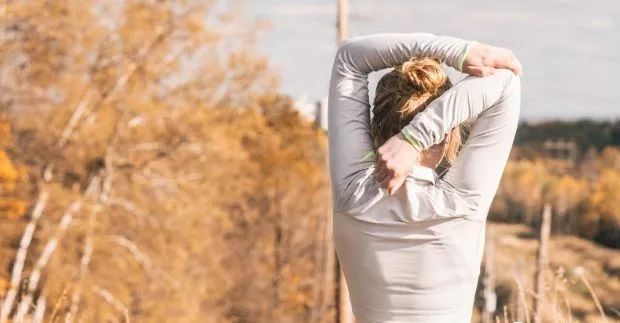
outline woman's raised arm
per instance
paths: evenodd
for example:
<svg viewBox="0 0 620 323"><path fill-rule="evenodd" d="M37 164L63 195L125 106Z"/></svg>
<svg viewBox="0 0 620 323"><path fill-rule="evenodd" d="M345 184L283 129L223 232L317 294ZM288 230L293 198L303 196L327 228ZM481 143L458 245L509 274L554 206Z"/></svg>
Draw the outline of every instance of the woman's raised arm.
<svg viewBox="0 0 620 323"><path fill-rule="evenodd" d="M466 120L475 119L469 136L454 163L438 183L442 189L455 192L466 198L477 216L485 216L495 194L512 146L519 119L520 109L520 79L513 72L506 70L497 70L493 75L485 77L469 76L430 104L427 109L414 117L410 124L403 129L406 134L418 141L423 150L442 141L450 130Z"/></svg>
<svg viewBox="0 0 620 323"><path fill-rule="evenodd" d="M415 56L423 56L436 58L452 67L460 69L467 49L471 42L451 37L422 33L411 33L409 34L378 34L353 38L343 43L336 54L331 77L328 106L329 110L329 148L334 207L337 210L350 207L357 201L363 198L364 194L369 192L367 171L374 163L373 159L364 159L365 155L374 150L371 137L370 124L370 111L367 75L372 72L398 65Z"/></svg>

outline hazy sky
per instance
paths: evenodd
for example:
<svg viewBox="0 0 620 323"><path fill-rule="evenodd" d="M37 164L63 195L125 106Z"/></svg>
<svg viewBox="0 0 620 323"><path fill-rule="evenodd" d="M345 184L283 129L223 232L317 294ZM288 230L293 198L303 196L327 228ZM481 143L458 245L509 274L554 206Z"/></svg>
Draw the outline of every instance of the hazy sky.
<svg viewBox="0 0 620 323"><path fill-rule="evenodd" d="M507 1L479 0L350 0L350 36L380 32L428 32L475 40L513 49L524 65L522 118L529 119L590 117L592 118L620 118L620 0L529 0ZM261 38L261 47L280 76L282 90L296 98L307 96L311 101L326 97L331 66L336 49L335 30L336 0L255 0L246 2L248 19L262 19L270 21L272 26Z"/></svg>

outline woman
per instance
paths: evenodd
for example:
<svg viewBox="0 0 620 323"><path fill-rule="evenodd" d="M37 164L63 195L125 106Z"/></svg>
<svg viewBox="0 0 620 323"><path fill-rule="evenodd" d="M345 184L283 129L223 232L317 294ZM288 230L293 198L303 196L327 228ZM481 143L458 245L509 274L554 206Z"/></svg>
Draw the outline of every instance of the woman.
<svg viewBox="0 0 620 323"><path fill-rule="evenodd" d="M331 79L329 102L329 142L334 214L334 237L336 250L347 282L354 314L359 322L470 322L483 248L486 216L509 154L518 122L520 101L520 80L513 72L520 73L520 64L509 51L449 37L416 33L412 34L381 34L354 38L342 44L336 56ZM367 83L368 73L395 66L394 71L383 76L377 88L373 118L371 122ZM473 74L452 87L438 65L439 60L456 69ZM468 138L460 149L459 125L470 119L474 121ZM434 169L444 157L452 163L443 177L438 176Z"/></svg>

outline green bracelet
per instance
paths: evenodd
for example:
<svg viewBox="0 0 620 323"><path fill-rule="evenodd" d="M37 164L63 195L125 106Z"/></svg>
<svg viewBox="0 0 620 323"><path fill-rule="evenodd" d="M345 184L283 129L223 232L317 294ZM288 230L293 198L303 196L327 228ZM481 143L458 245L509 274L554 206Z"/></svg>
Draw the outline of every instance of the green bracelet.
<svg viewBox="0 0 620 323"><path fill-rule="evenodd" d="M413 147L415 149L419 152L420 152L423 150L422 146L419 141L412 137L404 127L401 131L406 141L410 143Z"/></svg>
<svg viewBox="0 0 620 323"><path fill-rule="evenodd" d="M469 42L468 42L463 49L461 53L458 61L458 65L457 67L460 72L464 71L463 70L463 65L470 47L471 47L471 43Z"/></svg>
<svg viewBox="0 0 620 323"><path fill-rule="evenodd" d="M360 160L362 162L371 160L375 160L376 158L376 153L373 151L368 151L366 155Z"/></svg>

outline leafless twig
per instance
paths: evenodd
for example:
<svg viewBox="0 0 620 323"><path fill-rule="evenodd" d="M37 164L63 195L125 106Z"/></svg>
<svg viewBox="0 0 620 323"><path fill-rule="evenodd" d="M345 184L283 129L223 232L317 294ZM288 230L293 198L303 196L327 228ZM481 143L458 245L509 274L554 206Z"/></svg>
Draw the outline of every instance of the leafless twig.
<svg viewBox="0 0 620 323"><path fill-rule="evenodd" d="M109 304L113 306L119 312L123 313L126 323L130 323L129 312L126 306L116 298L114 296L110 291L106 289L99 286L94 286L93 291L105 300Z"/></svg>
<svg viewBox="0 0 620 323"><path fill-rule="evenodd" d="M35 311L32 319L32 323L39 323L43 322L44 314L45 316L46 306L46 302L44 294L42 293L37 300L36 306L35 307Z"/></svg>
<svg viewBox="0 0 620 323"><path fill-rule="evenodd" d="M152 265L150 258L143 253L139 248L136 243L124 237L115 235L109 237L110 240L127 249L134 257L147 271L151 271Z"/></svg>
<svg viewBox="0 0 620 323"><path fill-rule="evenodd" d="M28 283L26 293L22 300L14 317L14 322L21 322L24 318L28 311L34 294L38 286L41 277L42 271L55 251L59 241L73 219L75 213L79 211L82 205L81 201L79 200L70 204L62 217L54 235L46 244L41 255L37 261L34 267Z"/></svg>
<svg viewBox="0 0 620 323"><path fill-rule="evenodd" d="M14 301L17 294L17 290L19 286L28 250L32 241L33 235L38 221L42 215L47 204L49 193L43 188L40 192L32 212L31 218L23 233L13 267L9 289L0 307L0 323L5 323L13 306Z"/></svg>
<svg viewBox="0 0 620 323"><path fill-rule="evenodd" d="M592 286L586 278L585 273L581 273L583 274L577 275L586 287L591 295L600 314L603 318L603 322L608 322L606 315L600 302Z"/></svg>

